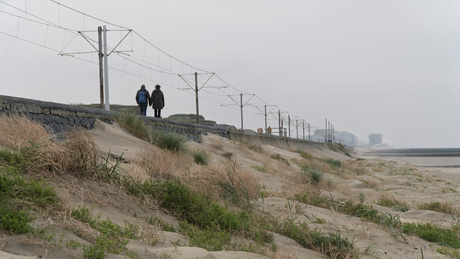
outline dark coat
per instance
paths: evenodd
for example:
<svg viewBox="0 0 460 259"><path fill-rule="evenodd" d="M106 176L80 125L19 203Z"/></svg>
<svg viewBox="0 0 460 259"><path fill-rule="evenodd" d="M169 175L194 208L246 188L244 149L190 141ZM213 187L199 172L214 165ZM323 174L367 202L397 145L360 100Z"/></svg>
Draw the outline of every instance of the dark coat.
<svg viewBox="0 0 460 259"><path fill-rule="evenodd" d="M139 97L138 99L139 93L140 91L144 91L147 99L147 103L143 105L142 106L150 106L151 104L151 98L149 93L148 90L144 89L139 89L141 90L138 90L136 94L135 99L138 105L140 106L139 101Z"/></svg>
<svg viewBox="0 0 460 259"><path fill-rule="evenodd" d="M155 89L152 93L151 98L151 102L153 109L163 109L163 108L165 104L164 100L164 96L161 90L159 89Z"/></svg>

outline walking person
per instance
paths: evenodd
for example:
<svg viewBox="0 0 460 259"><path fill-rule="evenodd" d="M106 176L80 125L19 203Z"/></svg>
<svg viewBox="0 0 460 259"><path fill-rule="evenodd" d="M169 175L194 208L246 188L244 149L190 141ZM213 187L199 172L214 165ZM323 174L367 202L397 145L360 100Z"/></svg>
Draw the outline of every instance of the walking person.
<svg viewBox="0 0 460 259"><path fill-rule="evenodd" d="M154 117L159 118L161 118L161 109L163 109L165 104L164 100L164 96L161 90L160 89L161 86L156 84L155 89L152 93L151 98L151 103L152 107L154 110Z"/></svg>
<svg viewBox="0 0 460 259"><path fill-rule="evenodd" d="M147 107L150 106L150 95L148 91L147 89L146 91L145 85L141 85L141 89L137 91L135 99L140 109L140 115L145 116L146 116Z"/></svg>

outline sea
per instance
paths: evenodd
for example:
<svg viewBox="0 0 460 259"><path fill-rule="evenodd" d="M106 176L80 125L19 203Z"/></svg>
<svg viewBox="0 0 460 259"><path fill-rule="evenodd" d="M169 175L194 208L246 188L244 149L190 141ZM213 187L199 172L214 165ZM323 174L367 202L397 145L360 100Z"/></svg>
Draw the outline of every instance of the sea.
<svg viewBox="0 0 460 259"><path fill-rule="evenodd" d="M390 161L392 161L412 164L414 165L426 167L460 168L460 148L415 148L393 149L390 148L380 149L371 148L373 149L359 149L358 152L362 157L372 157Z"/></svg>

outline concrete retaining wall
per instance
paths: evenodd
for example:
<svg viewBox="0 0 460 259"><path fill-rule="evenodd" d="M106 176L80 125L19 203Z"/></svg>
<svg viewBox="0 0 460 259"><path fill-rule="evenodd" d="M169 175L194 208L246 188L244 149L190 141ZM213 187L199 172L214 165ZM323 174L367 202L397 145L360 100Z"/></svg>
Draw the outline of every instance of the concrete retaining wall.
<svg viewBox="0 0 460 259"><path fill-rule="evenodd" d="M96 120L97 119L110 124L114 123L114 117L117 112L85 107L48 102L34 100L0 95L0 114L22 114L40 123L54 133L59 133L65 131L79 129L92 129ZM150 117L143 117L148 125L155 129L158 129L176 133L194 141L199 142L199 136L203 134L212 133L228 138L228 134L230 126L222 125L213 125L215 126L194 124Z"/></svg>
<svg viewBox="0 0 460 259"><path fill-rule="evenodd" d="M69 130L82 129L92 129L97 119L110 124L114 122L115 111L109 111L93 108L89 108L73 105L68 105L50 102L46 102L34 100L0 95L0 114L4 113L9 114L13 113L22 114L40 123L49 129L52 133L58 133ZM237 141L244 141L256 144L264 144L286 149L290 149L307 151L311 147L319 148L324 147L323 143L302 140L271 135L260 134L253 131L239 130L232 126L224 125L203 125L169 120L150 117L142 117L152 128L176 133L181 135L192 141L199 142L199 136L211 133Z"/></svg>
<svg viewBox="0 0 460 259"><path fill-rule="evenodd" d="M248 131L233 129L229 130L229 138L236 141L240 141L247 142L260 145L269 145L280 148L288 150L301 150L307 152L311 148L315 148L319 149L324 148L324 143L310 141L298 139L283 137L258 133L252 131Z"/></svg>

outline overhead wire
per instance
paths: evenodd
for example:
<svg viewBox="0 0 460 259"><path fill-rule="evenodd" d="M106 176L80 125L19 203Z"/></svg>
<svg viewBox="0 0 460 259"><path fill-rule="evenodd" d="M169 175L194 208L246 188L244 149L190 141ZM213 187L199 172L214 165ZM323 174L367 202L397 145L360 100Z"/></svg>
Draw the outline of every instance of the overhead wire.
<svg viewBox="0 0 460 259"><path fill-rule="evenodd" d="M219 75L209 71L191 65L169 54L155 45L137 32L131 29L96 17L80 11L58 2L54 0L49 0L53 3L58 5L59 19L58 24L48 21L29 12L26 5L24 10L11 5L0 0L0 3L6 5L19 11L23 12L38 20L35 20L19 16L0 10L0 12L17 17L22 20L38 23L47 27L51 26L57 28L70 32L74 35L73 39L64 46L63 44L61 52L70 45L80 31L61 26L60 8L61 6L79 14L83 15L83 27L85 27L86 22L85 18L88 17L97 21L126 30L131 31L131 50L132 48L134 39L133 35L138 37L143 40L144 48L143 58L138 58L115 50L121 42L115 47L111 49L111 53L124 60L125 64L125 69L123 70L110 66L111 69L150 81L160 82L152 79L152 72L159 72L161 83L169 87L179 88L179 77L177 87L174 87L171 76L178 76L185 71L184 66L188 67L192 71L194 70L203 73L211 73L225 85L225 88L209 88L203 89L207 94L217 96L220 98L229 96L229 90L238 94L251 95L254 101L274 108L267 114L267 118L271 116L277 119L276 115L272 112L277 106L279 114L283 114L283 120L288 112L281 109L276 105L272 105L266 102L255 94L251 94L236 88L225 80ZM158 61L156 64L145 59L146 45L155 48L158 54ZM0 33L11 37L16 38L35 45L60 53L60 51L46 46L46 41L48 34L48 30L46 28L44 46L37 43L2 32ZM126 70L126 61L138 66L138 74L133 73ZM161 55L165 55L169 60L169 68L161 66ZM149 70L151 79L141 75L141 68ZM181 72L173 70L173 61L179 63ZM163 75L167 75L169 79L169 84L163 79ZM257 109L257 105L249 105L247 106ZM77 58L92 63L96 63L83 59ZM92 41L96 43L94 39L88 38ZM205 98L212 102L216 103L215 101ZM256 113L251 113L255 115L261 115ZM247 113L249 109L245 109ZM211 91L211 89L216 91Z"/></svg>

